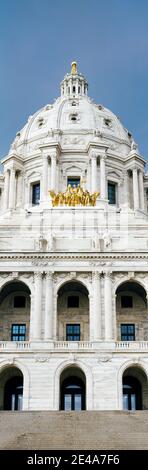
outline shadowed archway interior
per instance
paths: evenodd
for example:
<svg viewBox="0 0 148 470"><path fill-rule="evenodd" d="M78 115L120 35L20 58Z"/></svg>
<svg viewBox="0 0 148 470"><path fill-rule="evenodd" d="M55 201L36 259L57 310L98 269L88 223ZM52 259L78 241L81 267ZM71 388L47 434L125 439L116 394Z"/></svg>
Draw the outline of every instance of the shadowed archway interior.
<svg viewBox="0 0 148 470"><path fill-rule="evenodd" d="M73 367L70 367L63 371L61 375L60 386L60 408L61 410L70 411L81 411L86 409L86 381L85 376L81 369Z"/></svg>

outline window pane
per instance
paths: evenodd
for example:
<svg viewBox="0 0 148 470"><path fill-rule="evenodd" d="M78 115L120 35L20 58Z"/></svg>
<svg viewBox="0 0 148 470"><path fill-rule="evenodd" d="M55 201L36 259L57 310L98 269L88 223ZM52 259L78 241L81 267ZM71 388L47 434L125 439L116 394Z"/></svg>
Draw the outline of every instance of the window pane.
<svg viewBox="0 0 148 470"><path fill-rule="evenodd" d="M17 409L20 411L22 410L23 404L23 395L18 395L18 405Z"/></svg>
<svg viewBox="0 0 148 470"><path fill-rule="evenodd" d="M131 296L121 296L121 307L124 308L133 308L133 297Z"/></svg>
<svg viewBox="0 0 148 470"><path fill-rule="evenodd" d="M131 410L134 411L136 410L136 395L135 394L131 394Z"/></svg>
<svg viewBox="0 0 148 470"><path fill-rule="evenodd" d="M19 341L24 341L25 340L25 336L23 335L19 335Z"/></svg>
<svg viewBox="0 0 148 470"><path fill-rule="evenodd" d="M67 411L71 411L72 407L72 397L69 393L69 395L67 394L65 395L64 396L64 410Z"/></svg>
<svg viewBox="0 0 148 470"><path fill-rule="evenodd" d="M69 334L73 333L73 325L69 325L71 324L67 325L67 334Z"/></svg>
<svg viewBox="0 0 148 470"><path fill-rule="evenodd" d="M124 394L123 397L123 408L124 410L128 410L128 394Z"/></svg>
<svg viewBox="0 0 148 470"><path fill-rule="evenodd" d="M78 323L77 325L73 325L74 329L74 333L77 334L81 333L80 332L80 326Z"/></svg>
<svg viewBox="0 0 148 470"><path fill-rule="evenodd" d="M75 394L74 397L74 410L77 411L81 411L82 409L82 395Z"/></svg>
<svg viewBox="0 0 148 470"><path fill-rule="evenodd" d="M134 325L133 324L129 324L128 326L127 324L128 332L129 333L133 334L134 332Z"/></svg>
<svg viewBox="0 0 148 470"><path fill-rule="evenodd" d="M11 399L11 410L14 411L15 411L16 408L15 407L16 398L15 394L12 394Z"/></svg>
<svg viewBox="0 0 148 470"><path fill-rule="evenodd" d="M116 204L116 185L112 183L108 183L108 199L110 204Z"/></svg>
<svg viewBox="0 0 148 470"><path fill-rule="evenodd" d="M25 334L26 329L26 325L20 325L19 331L21 335L21 333L24 334Z"/></svg>
<svg viewBox="0 0 148 470"><path fill-rule="evenodd" d="M26 304L26 300L25 296L15 296L14 299L14 308L25 308Z"/></svg>
<svg viewBox="0 0 148 470"><path fill-rule="evenodd" d="M26 339L26 327L25 323L24 325L15 324L17 325L12 325L11 330L11 341L25 341Z"/></svg>
<svg viewBox="0 0 148 470"><path fill-rule="evenodd" d="M12 341L18 341L19 339L19 337L14 335L13 334Z"/></svg>
<svg viewBox="0 0 148 470"><path fill-rule="evenodd" d="M67 324L66 327L66 340L69 341L80 341L80 324Z"/></svg>
<svg viewBox="0 0 148 470"><path fill-rule="evenodd" d="M77 187L80 183L80 177L68 177L67 180L67 185L71 185L72 187L75 186Z"/></svg>
<svg viewBox="0 0 148 470"><path fill-rule="evenodd" d="M19 325L12 325L12 331L14 335L16 333L17 334L19 329Z"/></svg>
<svg viewBox="0 0 148 470"><path fill-rule="evenodd" d="M135 325L133 324L125 324L127 325L121 324L121 340L124 341L134 341L135 339Z"/></svg>
<svg viewBox="0 0 148 470"><path fill-rule="evenodd" d="M32 204L36 205L39 204L40 200L40 183L36 183L32 185Z"/></svg>
<svg viewBox="0 0 148 470"><path fill-rule="evenodd" d="M69 296L67 300L67 308L79 308L79 297L77 296Z"/></svg>

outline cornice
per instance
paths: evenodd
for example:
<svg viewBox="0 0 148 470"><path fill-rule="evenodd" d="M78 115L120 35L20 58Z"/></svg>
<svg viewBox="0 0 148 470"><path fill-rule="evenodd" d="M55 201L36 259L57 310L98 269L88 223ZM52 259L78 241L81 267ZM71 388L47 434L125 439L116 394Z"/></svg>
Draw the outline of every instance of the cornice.
<svg viewBox="0 0 148 470"><path fill-rule="evenodd" d="M2 252L4 253L0 253L0 260L48 260L65 260L69 259L78 260L87 260L92 261L94 260L99 261L122 260L148 260L148 252L134 253L128 253L130 252L122 253L120 252L118 253L113 252L111 253L59 253L51 252L53 253L36 253L32 252L28 253L24 253L12 252L14 253Z"/></svg>

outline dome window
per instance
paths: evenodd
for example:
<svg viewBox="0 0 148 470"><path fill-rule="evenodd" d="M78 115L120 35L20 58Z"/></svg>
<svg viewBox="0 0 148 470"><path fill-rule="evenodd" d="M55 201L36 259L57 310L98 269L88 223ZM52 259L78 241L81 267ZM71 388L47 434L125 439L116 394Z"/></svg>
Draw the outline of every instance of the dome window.
<svg viewBox="0 0 148 470"><path fill-rule="evenodd" d="M105 126L109 128L111 127L111 119L107 118L105 118L104 121Z"/></svg>
<svg viewBox="0 0 148 470"><path fill-rule="evenodd" d="M70 115L70 119L72 122L76 122L78 118L78 116L75 112L75 115L74 113Z"/></svg>
<svg viewBox="0 0 148 470"><path fill-rule="evenodd" d="M43 126L44 122L43 118L39 118L38 121L38 127L41 128Z"/></svg>
<svg viewBox="0 0 148 470"><path fill-rule="evenodd" d="M74 100L72 103L72 106L76 106L77 104Z"/></svg>
<svg viewBox="0 0 148 470"><path fill-rule="evenodd" d="M80 86L78 86L78 94L80 94Z"/></svg>
<svg viewBox="0 0 148 470"><path fill-rule="evenodd" d="M128 136L131 140L132 135L128 130Z"/></svg>
<svg viewBox="0 0 148 470"><path fill-rule="evenodd" d="M76 87L74 85L73 87L73 93L77 92L76 91Z"/></svg>

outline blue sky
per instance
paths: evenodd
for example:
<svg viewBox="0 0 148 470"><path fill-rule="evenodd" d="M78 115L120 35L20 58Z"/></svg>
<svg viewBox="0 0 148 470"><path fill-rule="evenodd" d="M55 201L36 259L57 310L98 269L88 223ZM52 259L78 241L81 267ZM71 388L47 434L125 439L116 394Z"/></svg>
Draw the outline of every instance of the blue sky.
<svg viewBox="0 0 148 470"><path fill-rule="evenodd" d="M45 104L53 101L59 94L59 83L70 69L71 60L77 60L79 71L85 75L89 83L89 95L98 103L102 103L119 116L124 126L128 128L138 143L141 152L145 159L148 159L148 0L143 0L0 0L0 136L0 154L1 158L6 155L17 131L22 128L28 117Z"/></svg>

